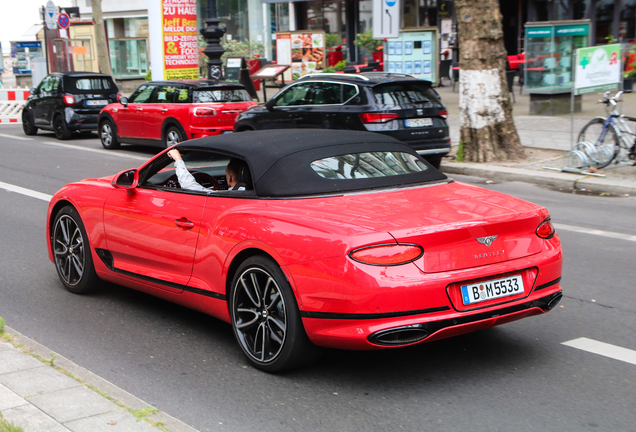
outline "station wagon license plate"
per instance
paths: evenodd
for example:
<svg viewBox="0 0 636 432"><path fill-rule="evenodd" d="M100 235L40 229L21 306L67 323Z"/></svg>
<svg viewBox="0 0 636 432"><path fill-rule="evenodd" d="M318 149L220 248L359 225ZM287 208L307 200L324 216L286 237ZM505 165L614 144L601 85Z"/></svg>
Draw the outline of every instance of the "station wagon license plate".
<svg viewBox="0 0 636 432"><path fill-rule="evenodd" d="M431 118L417 118L415 119L406 119L405 122L405 126L408 127L416 127L431 126L433 123Z"/></svg>
<svg viewBox="0 0 636 432"><path fill-rule="evenodd" d="M523 281L521 275L515 275L509 277L480 282L461 286L462 299L464 305L472 304L507 296L523 293L524 291Z"/></svg>
<svg viewBox="0 0 636 432"><path fill-rule="evenodd" d="M106 100L87 100L86 103L87 106L101 106L108 105L108 101Z"/></svg>

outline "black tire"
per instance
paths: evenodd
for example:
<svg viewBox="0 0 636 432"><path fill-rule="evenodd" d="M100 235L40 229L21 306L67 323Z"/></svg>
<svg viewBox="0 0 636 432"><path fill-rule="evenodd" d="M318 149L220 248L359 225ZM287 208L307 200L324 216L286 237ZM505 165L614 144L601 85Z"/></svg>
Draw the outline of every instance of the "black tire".
<svg viewBox="0 0 636 432"><path fill-rule="evenodd" d="M59 211L54 220L51 239L55 265L59 277L62 283L68 291L78 294L84 294L97 290L101 285L101 281L95 271L88 237L80 216L74 206L65 206Z"/></svg>
<svg viewBox="0 0 636 432"><path fill-rule="evenodd" d="M438 157L436 158L431 158L426 160L435 168L438 169L440 169L442 158L443 157Z"/></svg>
<svg viewBox="0 0 636 432"><path fill-rule="evenodd" d="M120 143L118 139L117 133L115 128L110 120L105 120L100 124L98 133L103 147L108 150L117 149L120 147Z"/></svg>
<svg viewBox="0 0 636 432"><path fill-rule="evenodd" d="M178 128L174 126L170 126L166 131L164 139L164 144L166 148L168 148L176 144L185 140L185 138L181 132Z"/></svg>
<svg viewBox="0 0 636 432"><path fill-rule="evenodd" d="M36 135L38 131L38 129L35 125L31 115L28 111L24 110L23 109L22 116L22 120L23 130L26 135L31 136Z"/></svg>
<svg viewBox="0 0 636 432"><path fill-rule="evenodd" d="M592 154L587 155L590 160L596 164L596 168L603 168L610 164L619 151L619 138L615 130L611 128L601 137L604 126L606 120L602 118L595 118L585 125L579 134L577 142L592 142L597 150Z"/></svg>
<svg viewBox="0 0 636 432"><path fill-rule="evenodd" d="M254 367L270 373L279 372L306 364L316 359L321 349L311 343L305 332L295 298L290 286L282 271L276 263L270 259L262 256L254 256L243 262L238 269L232 282L229 299L229 306L232 326L239 345L249 361Z"/></svg>
<svg viewBox="0 0 636 432"><path fill-rule="evenodd" d="M72 135L72 131L68 127L64 118L62 115L59 114L54 117L53 122L53 128L55 135L58 140L66 140L70 139Z"/></svg>

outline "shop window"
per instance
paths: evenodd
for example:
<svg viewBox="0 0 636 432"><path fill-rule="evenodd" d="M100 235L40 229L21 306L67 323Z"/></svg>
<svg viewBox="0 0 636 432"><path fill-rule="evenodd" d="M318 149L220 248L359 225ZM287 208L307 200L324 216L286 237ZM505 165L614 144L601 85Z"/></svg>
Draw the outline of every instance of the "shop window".
<svg viewBox="0 0 636 432"><path fill-rule="evenodd" d="M619 27L619 41L633 41L636 37L636 0L623 0L621 8Z"/></svg>
<svg viewBox="0 0 636 432"><path fill-rule="evenodd" d="M112 71L114 77L139 77L144 76L148 72L147 39L114 39L109 41L109 45Z"/></svg>

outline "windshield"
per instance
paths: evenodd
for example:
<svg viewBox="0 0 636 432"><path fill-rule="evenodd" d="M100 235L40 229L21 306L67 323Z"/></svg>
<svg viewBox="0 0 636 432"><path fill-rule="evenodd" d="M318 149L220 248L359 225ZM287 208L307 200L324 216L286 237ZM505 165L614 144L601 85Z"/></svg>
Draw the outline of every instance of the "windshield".
<svg viewBox="0 0 636 432"><path fill-rule="evenodd" d="M331 179L355 179L388 177L414 173L422 172L428 169L426 165L414 155L408 153L391 151L393 152L373 152L355 153L335 156L317 160L311 163L311 168L319 175L324 178Z"/></svg>
<svg viewBox="0 0 636 432"><path fill-rule="evenodd" d="M399 83L382 84L372 88L375 99L377 104L386 107L407 107L416 104L420 104L428 106L432 106L441 105L439 98L428 84L417 82L397 82Z"/></svg>
<svg viewBox="0 0 636 432"><path fill-rule="evenodd" d="M208 90L194 90L194 103L208 103L231 102L240 102L251 101L251 98L246 90L242 89L212 89Z"/></svg>

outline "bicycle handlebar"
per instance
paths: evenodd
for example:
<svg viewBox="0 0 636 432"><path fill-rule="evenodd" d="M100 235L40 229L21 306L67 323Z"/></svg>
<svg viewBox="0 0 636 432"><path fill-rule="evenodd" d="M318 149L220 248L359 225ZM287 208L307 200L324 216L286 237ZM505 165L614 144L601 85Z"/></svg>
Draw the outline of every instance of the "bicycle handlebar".
<svg viewBox="0 0 636 432"><path fill-rule="evenodd" d="M598 101L597 103L603 103L607 105L611 104L613 107L617 106L617 101L618 103L619 99L623 93L623 91L618 91L615 95L614 97L610 97L610 92L608 91L604 93L603 94L604 99Z"/></svg>

